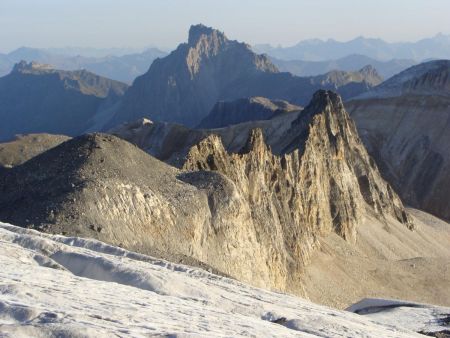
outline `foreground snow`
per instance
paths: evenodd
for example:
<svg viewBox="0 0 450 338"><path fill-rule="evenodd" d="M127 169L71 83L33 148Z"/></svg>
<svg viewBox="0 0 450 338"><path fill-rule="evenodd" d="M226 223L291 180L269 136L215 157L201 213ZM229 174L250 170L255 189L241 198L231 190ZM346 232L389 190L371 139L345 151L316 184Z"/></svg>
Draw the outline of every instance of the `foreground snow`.
<svg viewBox="0 0 450 338"><path fill-rule="evenodd" d="M439 330L442 326L426 324L444 313L450 313L450 309L423 306L413 307L383 307L386 301L370 300L357 304L351 310L365 315L331 309L288 295L257 289L230 279L213 275L202 270L170 263L134 253L93 240L48 235L0 223L0 337L43 336L83 337L88 336L102 337L125 336L156 336L163 335L219 337L224 336L291 337L401 337L422 336L412 332L428 328Z"/></svg>

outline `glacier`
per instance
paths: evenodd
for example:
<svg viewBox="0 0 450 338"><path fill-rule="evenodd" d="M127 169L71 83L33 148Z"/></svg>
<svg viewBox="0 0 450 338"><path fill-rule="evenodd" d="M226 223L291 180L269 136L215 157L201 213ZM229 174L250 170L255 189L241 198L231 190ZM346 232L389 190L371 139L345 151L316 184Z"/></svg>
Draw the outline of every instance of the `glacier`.
<svg viewBox="0 0 450 338"><path fill-rule="evenodd" d="M438 332L449 328L443 316L450 314L449 308L391 300L366 299L344 311L322 306L294 296L256 288L226 277L215 275L204 270L170 262L132 252L94 240L48 234L0 222L0 337L147 337L151 336L180 337L424 337L416 332Z"/></svg>

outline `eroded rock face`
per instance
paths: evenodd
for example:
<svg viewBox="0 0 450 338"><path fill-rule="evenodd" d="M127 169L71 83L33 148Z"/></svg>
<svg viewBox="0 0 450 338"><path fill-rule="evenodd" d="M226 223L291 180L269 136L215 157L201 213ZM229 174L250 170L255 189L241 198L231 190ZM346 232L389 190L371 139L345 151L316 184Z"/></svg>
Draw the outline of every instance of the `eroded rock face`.
<svg viewBox="0 0 450 338"><path fill-rule="evenodd" d="M147 119L140 119L129 123L125 123L108 131L108 132L136 145L151 155L169 164L182 168L186 159L186 156L191 147L195 145L212 133L220 136L225 147L228 151L235 152L239 151L246 142L250 131L255 128L261 128L264 132L266 142L271 146L279 142L280 139L289 128L291 124L298 116L300 111L294 111L287 114L280 114L268 120L251 121L213 130L209 129L191 129L181 125L173 123L151 121Z"/></svg>

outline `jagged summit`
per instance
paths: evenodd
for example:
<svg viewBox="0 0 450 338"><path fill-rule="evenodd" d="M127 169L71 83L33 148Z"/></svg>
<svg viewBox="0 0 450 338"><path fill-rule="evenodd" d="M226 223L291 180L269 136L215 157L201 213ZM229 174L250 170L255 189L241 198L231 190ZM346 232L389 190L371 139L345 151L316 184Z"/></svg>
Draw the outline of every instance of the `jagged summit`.
<svg viewBox="0 0 450 338"><path fill-rule="evenodd" d="M248 137L247 141L245 145L240 151L239 153L242 154L249 153L253 151L255 152L260 151L265 151L270 149L267 145L264 139L263 131L259 128L254 128L256 129L252 129Z"/></svg>
<svg viewBox="0 0 450 338"><path fill-rule="evenodd" d="M305 133L306 126L310 124L315 115L324 114L332 114L336 116L343 117L347 120L352 121L346 116L342 116L346 114L342 99L339 95L332 91L328 90L317 90L314 94L311 100L301 113L292 123L293 128L286 134L291 134L283 138L281 144L284 144L284 148L280 152L289 152L296 148L303 149L303 144L300 142L306 139L300 139L299 136Z"/></svg>
<svg viewBox="0 0 450 338"><path fill-rule="evenodd" d="M153 133L159 134L156 141L166 145L165 152L179 151L199 136L204 137L190 146L180 171L154 158L132 144L111 135L95 134L74 138L0 175L0 219L23 226L28 226L51 232L95 238L145 253L164 252L169 255L189 256L226 274L259 286L300 293L303 272L322 237L332 234L354 243L359 225L368 213L384 220L392 221L406 231L412 225L400 200L380 175L360 141L354 126L344 109L340 97L330 91L320 91L315 94L306 114L299 113L298 123L287 123L288 132L272 136L272 145L265 142L264 127L249 132L239 126L222 129L224 138L207 131L194 135L186 128L162 129L159 122L138 121L143 138ZM236 140L242 137L242 143L237 152L228 151L223 140ZM272 147L287 140L293 148L288 152L273 152ZM285 113L279 119L294 115Z"/></svg>
<svg viewBox="0 0 450 338"><path fill-rule="evenodd" d="M192 25L189 30L188 39L188 44L192 46L193 45L197 44L201 38L208 38L213 37L222 42L228 41L228 40L224 33L210 27L206 26L202 24L198 24L196 25Z"/></svg>
<svg viewBox="0 0 450 338"><path fill-rule="evenodd" d="M194 79L196 74L200 72L201 68L208 67L210 61L228 64L232 60L224 60L225 57L233 59L237 57L243 60L237 60L236 66L243 71L279 72L277 68L265 55L258 55L253 52L250 46L244 43L228 39L223 32L201 24L191 26L189 33L188 44L189 48L185 57L187 65L190 71L191 79ZM185 53L183 43L179 48L181 54ZM212 59L216 57L220 58L217 61ZM220 54L231 55L225 56Z"/></svg>
<svg viewBox="0 0 450 338"><path fill-rule="evenodd" d="M329 90L317 90L314 94L309 104L305 108L305 114L308 110L314 114L322 113L327 107L329 110L338 111L344 109L344 105L343 104L342 99L338 94L333 91Z"/></svg>
<svg viewBox="0 0 450 338"><path fill-rule="evenodd" d="M253 82L258 77L265 73L279 73L277 68L266 56L255 54L247 44L232 40L228 40L222 32L203 25L195 25L190 28L188 42L181 44L169 55L154 62L147 73L137 78L126 95L118 111L110 123L109 127L125 122L132 121L141 117L147 117L156 121L176 122L190 126L195 126L211 109L216 102L221 99L244 97L248 95L235 95L245 89L238 86L253 87L245 84L249 79Z"/></svg>

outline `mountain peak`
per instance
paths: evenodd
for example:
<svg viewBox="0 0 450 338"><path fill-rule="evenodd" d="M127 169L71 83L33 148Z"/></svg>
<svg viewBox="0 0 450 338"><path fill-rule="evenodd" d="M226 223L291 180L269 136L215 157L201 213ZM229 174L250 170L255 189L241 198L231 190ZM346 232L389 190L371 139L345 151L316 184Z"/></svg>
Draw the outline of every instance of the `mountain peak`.
<svg viewBox="0 0 450 338"><path fill-rule="evenodd" d="M203 36L214 36L223 41L224 41L228 40L224 33L211 27L206 26L202 24L198 24L196 25L192 25L189 30L188 44L191 45L195 45L202 37Z"/></svg>
<svg viewBox="0 0 450 338"><path fill-rule="evenodd" d="M372 66L372 65L369 64L365 66L360 69L359 72L363 74L373 74L377 72L376 70L377 69Z"/></svg>
<svg viewBox="0 0 450 338"><path fill-rule="evenodd" d="M382 82L382 78L378 72L376 68L369 64L359 70L358 72L365 78L366 82L370 82L374 85L376 85Z"/></svg>
<svg viewBox="0 0 450 338"><path fill-rule="evenodd" d="M268 148L265 142L263 132L260 128L256 128L251 130L247 139L245 146L241 149L240 154L244 154L252 152L252 151L256 153L257 152L262 153L268 149Z"/></svg>
<svg viewBox="0 0 450 338"><path fill-rule="evenodd" d="M311 109L318 113L323 112L328 106L332 109L343 109L343 105L341 97L336 93L332 91L328 90L319 90L314 93L309 105L304 109L307 110Z"/></svg>

